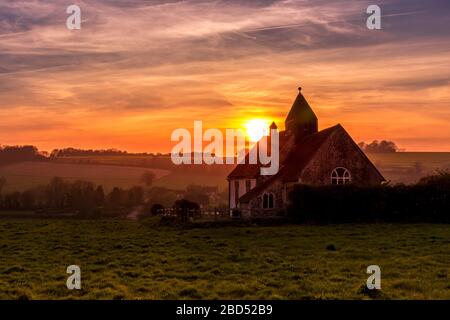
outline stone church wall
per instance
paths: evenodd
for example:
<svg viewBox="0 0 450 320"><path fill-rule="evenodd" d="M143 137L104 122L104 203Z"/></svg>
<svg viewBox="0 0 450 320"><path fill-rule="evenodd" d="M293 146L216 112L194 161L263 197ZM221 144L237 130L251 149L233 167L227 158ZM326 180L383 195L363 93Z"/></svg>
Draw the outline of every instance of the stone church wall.
<svg viewBox="0 0 450 320"><path fill-rule="evenodd" d="M344 129L340 129L333 133L317 152L314 157L304 169L299 182L314 185L325 185L331 183L331 173L337 167L343 167L349 170L352 178L352 183L359 185L376 185L381 183L380 177L376 170L361 152L351 139Z"/></svg>

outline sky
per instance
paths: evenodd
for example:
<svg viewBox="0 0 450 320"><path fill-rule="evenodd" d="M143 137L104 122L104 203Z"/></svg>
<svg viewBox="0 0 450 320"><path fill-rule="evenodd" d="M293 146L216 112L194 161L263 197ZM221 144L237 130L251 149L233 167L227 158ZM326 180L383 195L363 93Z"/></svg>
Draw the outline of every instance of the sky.
<svg viewBox="0 0 450 320"><path fill-rule="evenodd" d="M319 130L341 122L356 142L389 139L408 151L450 151L450 0L357 0L335 1L313 0L250 0L184 1L142 0L42 1L0 0L0 145L32 144L43 150L66 147L87 148L115 148L132 152L169 152L175 143L170 141L171 132L178 128L192 129L194 120L202 120L205 128L241 128L251 119L274 120L283 130L285 118L300 87L319 119ZM68 30L66 7L75 3L81 7L81 30ZM368 30L366 8L373 3L381 7L381 30Z"/></svg>

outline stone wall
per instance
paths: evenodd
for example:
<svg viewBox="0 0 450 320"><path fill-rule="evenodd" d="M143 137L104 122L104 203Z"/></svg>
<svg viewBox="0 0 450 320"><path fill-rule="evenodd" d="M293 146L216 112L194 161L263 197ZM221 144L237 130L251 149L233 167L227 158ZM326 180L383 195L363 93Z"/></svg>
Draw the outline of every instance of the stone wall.
<svg viewBox="0 0 450 320"><path fill-rule="evenodd" d="M249 203L242 207L242 213L243 217L256 216L262 216L260 217L269 216L274 216L283 214L285 210L285 203L286 197L284 194L284 184L280 181L275 181L268 186L265 191L262 192L258 195L249 201ZM264 193L272 193L274 196L274 208L272 209L263 208L263 197Z"/></svg>
<svg viewBox="0 0 450 320"><path fill-rule="evenodd" d="M378 173L371 163L342 127L335 131L319 149L316 154L310 162L304 169L300 177L300 182L313 185L326 185L331 183L331 173L337 167L343 167L349 170L351 174L352 183L359 185L376 185L382 182Z"/></svg>

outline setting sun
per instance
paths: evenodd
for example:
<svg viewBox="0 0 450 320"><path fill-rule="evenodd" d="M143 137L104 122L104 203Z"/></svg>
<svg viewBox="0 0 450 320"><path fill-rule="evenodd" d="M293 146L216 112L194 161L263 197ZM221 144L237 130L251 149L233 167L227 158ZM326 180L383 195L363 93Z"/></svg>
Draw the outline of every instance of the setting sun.
<svg viewBox="0 0 450 320"><path fill-rule="evenodd" d="M253 119L248 121L245 125L247 134L250 140L250 141L255 142L260 140L263 136L268 135L269 121L262 119Z"/></svg>

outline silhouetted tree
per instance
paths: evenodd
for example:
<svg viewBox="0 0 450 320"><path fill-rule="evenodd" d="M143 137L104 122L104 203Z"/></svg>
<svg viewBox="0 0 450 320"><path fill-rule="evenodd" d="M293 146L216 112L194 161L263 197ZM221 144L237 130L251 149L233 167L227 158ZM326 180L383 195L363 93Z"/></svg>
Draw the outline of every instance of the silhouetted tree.
<svg viewBox="0 0 450 320"><path fill-rule="evenodd" d="M161 211L161 210L165 209L163 208L165 207L160 204L155 204L151 207L150 211L152 215L158 215Z"/></svg>
<svg viewBox="0 0 450 320"><path fill-rule="evenodd" d="M156 177L156 175L151 171L147 171L143 173L141 177L141 182L145 184L146 187L151 187Z"/></svg>
<svg viewBox="0 0 450 320"><path fill-rule="evenodd" d="M209 197L207 191L208 188L209 190L209 187L205 187L193 184L192 184L188 186L187 186L185 195L184 196L185 198L200 204L205 205L209 203Z"/></svg>
<svg viewBox="0 0 450 320"><path fill-rule="evenodd" d="M168 189L163 187L153 187L146 191L146 196L148 203L152 204L157 203L158 203L164 206L164 207L168 207L172 206L174 202L177 198L177 193L173 190Z"/></svg>
<svg viewBox="0 0 450 320"><path fill-rule="evenodd" d="M138 186L135 186L129 189L127 194L128 196L127 202L127 206L136 206L143 203L144 195L144 191L142 187Z"/></svg>
<svg viewBox="0 0 450 320"><path fill-rule="evenodd" d="M420 185L431 185L446 186L450 186L450 170L437 170L435 174L429 175L425 177L421 178L417 184Z"/></svg>
<svg viewBox="0 0 450 320"><path fill-rule="evenodd" d="M64 208L66 204L67 185L62 178L58 177L53 177L46 188L46 193L47 207L54 208Z"/></svg>
<svg viewBox="0 0 450 320"><path fill-rule="evenodd" d="M6 184L6 179L4 177L0 177L0 194L1 194L3 189Z"/></svg>
<svg viewBox="0 0 450 320"><path fill-rule="evenodd" d="M36 206L36 194L32 188L21 193L20 202L20 209L31 210L35 208Z"/></svg>
<svg viewBox="0 0 450 320"><path fill-rule="evenodd" d="M105 194L102 186L100 185L96 187L95 194L95 202L96 206L103 206L105 202Z"/></svg>
<svg viewBox="0 0 450 320"><path fill-rule="evenodd" d="M6 179L4 177L0 177L0 208L2 205L3 201L3 197L2 193L3 189L6 184Z"/></svg>
<svg viewBox="0 0 450 320"><path fill-rule="evenodd" d="M6 164L24 161L40 161L48 159L39 152L35 146L5 146L0 148L0 164Z"/></svg>
<svg viewBox="0 0 450 320"><path fill-rule="evenodd" d="M122 189L117 187L114 187L112 191L108 194L108 205L114 208L119 208L125 205L126 192Z"/></svg>
<svg viewBox="0 0 450 320"><path fill-rule="evenodd" d="M60 149L55 149L51 152L50 157L55 158L55 157L76 156L105 156L126 155L127 153L126 151L122 151L115 149L108 149L94 150L90 149L88 150L78 149L70 147L66 148Z"/></svg>
<svg viewBox="0 0 450 320"><path fill-rule="evenodd" d="M398 151L399 149L395 143L391 141L383 140L380 143L378 140L374 140L369 144L364 143L366 142L361 142L358 144L361 149L366 152L373 153L393 153Z"/></svg>

